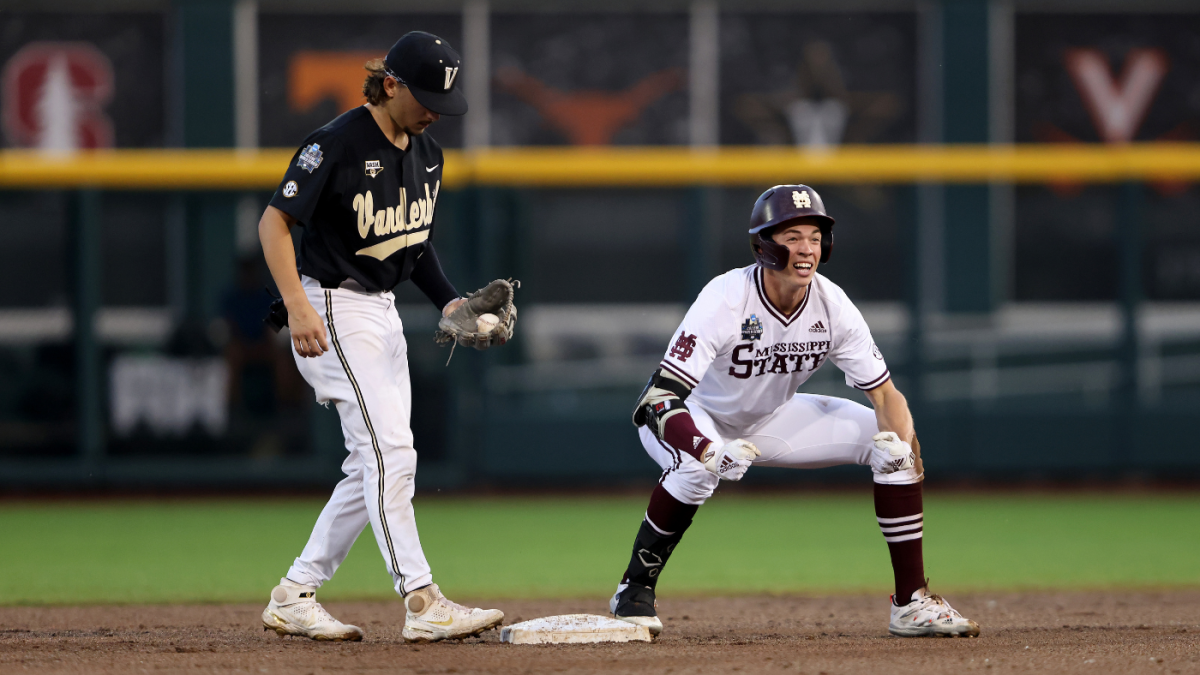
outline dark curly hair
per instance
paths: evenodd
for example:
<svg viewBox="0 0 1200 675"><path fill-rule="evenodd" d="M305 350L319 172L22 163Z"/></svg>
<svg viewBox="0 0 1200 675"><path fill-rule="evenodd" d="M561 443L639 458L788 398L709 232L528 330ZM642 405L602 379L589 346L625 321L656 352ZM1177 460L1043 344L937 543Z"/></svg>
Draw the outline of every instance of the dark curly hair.
<svg viewBox="0 0 1200 675"><path fill-rule="evenodd" d="M363 94L367 101L373 105L382 105L388 98L384 88L384 81L387 76L383 59L375 59L367 62L363 67L369 72L362 86Z"/></svg>

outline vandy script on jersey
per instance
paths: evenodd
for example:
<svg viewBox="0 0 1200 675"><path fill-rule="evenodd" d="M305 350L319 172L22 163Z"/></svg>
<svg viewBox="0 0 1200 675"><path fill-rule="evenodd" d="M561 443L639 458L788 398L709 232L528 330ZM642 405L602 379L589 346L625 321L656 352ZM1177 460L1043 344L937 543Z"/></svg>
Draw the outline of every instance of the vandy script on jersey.
<svg viewBox="0 0 1200 675"><path fill-rule="evenodd" d="M375 211L372 191L354 195L352 206L357 215L358 232L364 240L372 231L378 236L424 228L432 224L435 205L440 188L440 181L437 181L431 195L428 182L424 183L425 197L408 201L405 187L399 187L400 206ZM355 255L366 255L382 261L401 249L425 241L429 235L429 229L400 235L357 251ZM406 203L408 212L407 223L405 217Z"/></svg>
<svg viewBox="0 0 1200 675"><path fill-rule="evenodd" d="M798 372L805 368L810 372L818 369L830 349L831 341L818 341L778 343L755 350L754 344L744 344L736 346L732 354L733 365L729 368L728 374L740 379L767 374L785 374Z"/></svg>

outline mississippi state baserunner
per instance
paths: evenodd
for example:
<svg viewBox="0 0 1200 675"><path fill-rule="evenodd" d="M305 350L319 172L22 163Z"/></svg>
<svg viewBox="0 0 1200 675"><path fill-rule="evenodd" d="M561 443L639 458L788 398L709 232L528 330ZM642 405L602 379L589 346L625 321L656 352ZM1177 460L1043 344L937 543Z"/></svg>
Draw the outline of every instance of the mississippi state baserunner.
<svg viewBox="0 0 1200 675"><path fill-rule="evenodd" d="M892 382L888 368L861 313L842 289L816 271L833 254L833 222L816 190L804 185L780 185L763 192L752 209L749 237L756 264L713 278L692 304L661 362L637 402L633 416L644 448L663 469L636 537L630 562L610 603L610 611L620 619L661 631L663 626L657 615L655 589L664 567L702 504L712 495L720 479L739 481L752 465L808 469L847 464L870 466L873 473L876 518L891 555L895 585L888 630L897 636L978 636L979 625L961 616L943 598L929 592L923 564L922 462L908 403ZM863 391L875 410L845 399L795 393L827 360L844 372L846 384Z"/></svg>

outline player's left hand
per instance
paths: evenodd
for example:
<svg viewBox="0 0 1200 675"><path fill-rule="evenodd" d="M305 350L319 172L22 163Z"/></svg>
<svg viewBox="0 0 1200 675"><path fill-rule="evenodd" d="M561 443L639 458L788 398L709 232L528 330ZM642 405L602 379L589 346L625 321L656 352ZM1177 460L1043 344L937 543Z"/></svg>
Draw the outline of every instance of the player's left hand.
<svg viewBox="0 0 1200 675"><path fill-rule="evenodd" d="M451 342L481 350L497 345L502 345L512 338L517 312L513 303L514 289L519 287L519 282L497 279L481 289L470 294L465 298L459 298L446 304L435 335L435 341L440 344ZM479 317L484 313L495 314L499 324L489 332L481 332L478 322Z"/></svg>
<svg viewBox="0 0 1200 675"><path fill-rule="evenodd" d="M759 449L751 442L741 439L735 439L721 448L715 448L715 443L710 443L702 455L702 459L706 469L720 478L725 480L738 481L745 475L753 460L761 455Z"/></svg>
<svg viewBox="0 0 1200 675"><path fill-rule="evenodd" d="M869 463L876 474L888 474L913 468L915 464L915 455L910 444L901 440L895 432L885 431L872 436L874 442Z"/></svg>

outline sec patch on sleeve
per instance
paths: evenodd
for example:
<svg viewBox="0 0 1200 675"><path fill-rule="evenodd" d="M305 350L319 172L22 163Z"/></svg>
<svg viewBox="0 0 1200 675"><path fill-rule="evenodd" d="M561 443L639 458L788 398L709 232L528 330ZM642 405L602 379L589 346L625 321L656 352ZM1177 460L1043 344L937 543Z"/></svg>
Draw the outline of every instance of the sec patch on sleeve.
<svg viewBox="0 0 1200 675"><path fill-rule="evenodd" d="M282 191L283 196L287 198L291 198L295 196L298 192L298 184L294 181L288 181L285 185Z"/></svg>

